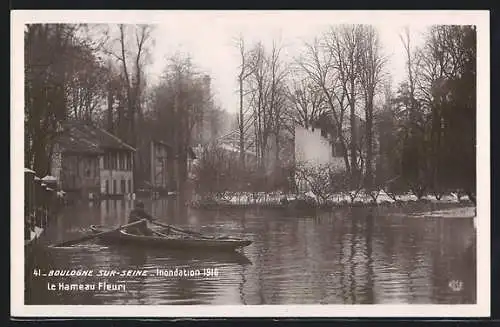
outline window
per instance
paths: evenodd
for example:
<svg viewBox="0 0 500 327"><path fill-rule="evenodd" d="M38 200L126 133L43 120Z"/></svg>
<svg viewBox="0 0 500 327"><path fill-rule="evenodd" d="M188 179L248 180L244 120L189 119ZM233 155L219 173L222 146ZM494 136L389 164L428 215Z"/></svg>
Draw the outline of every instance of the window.
<svg viewBox="0 0 500 327"><path fill-rule="evenodd" d="M123 194L127 193L126 190L126 183L125 179L122 179L121 182L121 193Z"/></svg>
<svg viewBox="0 0 500 327"><path fill-rule="evenodd" d="M99 176L100 170L100 166L99 159L100 161L99 157L97 157L94 162L94 176Z"/></svg>
<svg viewBox="0 0 500 327"><path fill-rule="evenodd" d="M112 181L113 185L113 189L112 192L113 194L117 194L117 189L116 180L114 180Z"/></svg>
<svg viewBox="0 0 500 327"><path fill-rule="evenodd" d="M126 163L127 167L126 168L127 170L131 170L132 169L131 154L127 153L126 156Z"/></svg>
<svg viewBox="0 0 500 327"><path fill-rule="evenodd" d="M342 156L343 154L342 146L340 142L337 141L332 144L332 155L335 156Z"/></svg>
<svg viewBox="0 0 500 327"><path fill-rule="evenodd" d="M104 167L106 169L112 169L111 162L111 152L110 154L109 152L104 155L104 162L105 160Z"/></svg>
<svg viewBox="0 0 500 327"><path fill-rule="evenodd" d="M109 181L107 180L105 180L105 194L109 194Z"/></svg>
<svg viewBox="0 0 500 327"><path fill-rule="evenodd" d="M108 152L107 155L108 165L108 169L111 169L109 170L113 169L112 154Z"/></svg>
<svg viewBox="0 0 500 327"><path fill-rule="evenodd" d="M88 157L87 160L88 165L87 168L87 177L91 177L96 176L95 171L96 173L96 163L94 158L92 157Z"/></svg>
<svg viewBox="0 0 500 327"><path fill-rule="evenodd" d="M124 170L125 169L124 165L125 167L125 163L124 160L125 162L124 154L120 153L118 153L119 163L119 168L120 170Z"/></svg>

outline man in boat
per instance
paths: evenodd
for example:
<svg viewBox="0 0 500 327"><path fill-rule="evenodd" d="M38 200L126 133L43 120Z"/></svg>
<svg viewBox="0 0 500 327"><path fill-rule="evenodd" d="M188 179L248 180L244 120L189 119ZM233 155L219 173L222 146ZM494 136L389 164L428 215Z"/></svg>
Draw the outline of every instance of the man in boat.
<svg viewBox="0 0 500 327"><path fill-rule="evenodd" d="M138 201L135 206L135 207L130 213L128 221L128 224L143 220L145 219L150 222L154 221L155 219L145 211L144 202ZM154 235L151 229L148 228L146 220L137 225L128 228L127 230L129 233L143 235L150 236Z"/></svg>

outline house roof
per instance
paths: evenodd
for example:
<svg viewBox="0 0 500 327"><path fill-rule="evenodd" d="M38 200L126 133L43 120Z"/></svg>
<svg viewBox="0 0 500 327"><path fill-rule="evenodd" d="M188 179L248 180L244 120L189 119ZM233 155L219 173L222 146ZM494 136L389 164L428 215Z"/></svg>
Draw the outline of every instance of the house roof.
<svg viewBox="0 0 500 327"><path fill-rule="evenodd" d="M162 140L152 140L153 143L159 144L164 146L168 148L172 148L172 146L168 143Z"/></svg>
<svg viewBox="0 0 500 327"><path fill-rule="evenodd" d="M104 152L104 149L113 149L135 151L133 147L127 144L119 138L112 134L96 126L82 122L76 121L66 121L63 126L63 132L57 141L61 147L63 152L76 152L94 154L99 154Z"/></svg>
<svg viewBox="0 0 500 327"><path fill-rule="evenodd" d="M221 143L220 142L219 147L227 151L235 153L239 153L240 152L239 148L238 148L226 143ZM252 151L245 149L245 153L248 155L256 156L256 153Z"/></svg>
<svg viewBox="0 0 500 327"><path fill-rule="evenodd" d="M152 142L158 144L162 145L170 150L174 147L169 143L162 140L154 139L153 138ZM187 149L188 155L190 159L196 159L197 157L192 147L188 147Z"/></svg>

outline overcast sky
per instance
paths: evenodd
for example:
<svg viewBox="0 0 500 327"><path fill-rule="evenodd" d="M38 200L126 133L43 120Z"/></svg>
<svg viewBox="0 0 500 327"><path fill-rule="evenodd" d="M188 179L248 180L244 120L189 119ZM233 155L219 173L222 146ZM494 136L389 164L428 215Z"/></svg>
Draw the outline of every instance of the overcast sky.
<svg viewBox="0 0 500 327"><path fill-rule="evenodd" d="M238 104L237 85L238 67L240 63L239 51L235 44L235 39L241 34L245 40L248 49L255 41L261 41L270 47L273 40L279 40L283 47L283 56L288 60L298 55L303 48L303 43L312 40L333 25L341 23L364 22L363 18L356 21L344 19L338 14L323 12L281 12L261 13L257 12L245 13L189 13L173 16L156 27L154 34L156 44L152 54L152 61L150 69L152 81L157 80L164 68L166 63L165 59L177 53L191 56L194 64L201 70L209 74L212 78L212 88L218 101L223 108L230 112L237 112ZM403 20L397 20L375 21L374 24L379 33L383 52L389 57L387 68L393 78L394 86L405 76L405 58L400 36L407 22ZM421 21L409 23L413 45L421 44L423 39L422 34L428 26Z"/></svg>
<svg viewBox="0 0 500 327"><path fill-rule="evenodd" d="M422 33L433 24L484 24L488 12L468 11L333 11L301 11L297 10L277 11L193 11L143 11L137 10L115 11L29 11L17 14L26 22L81 23L107 23L114 24L125 23L129 24L140 23L155 24L156 28L154 32L155 46L152 53L148 77L152 83L156 82L165 68L167 58L179 52L190 56L197 67L212 76L212 88L221 106L231 112L237 111L238 103L236 79L240 62L238 50L234 40L241 34L249 47L256 41L261 41L269 46L273 39L280 40L284 48L283 55L290 58L298 54L304 41L310 41L331 26L339 24L373 24L379 32L384 53L389 57L387 69L393 79L393 89L405 74L405 62L404 51L399 37L405 26L410 27L413 46L423 43Z"/></svg>

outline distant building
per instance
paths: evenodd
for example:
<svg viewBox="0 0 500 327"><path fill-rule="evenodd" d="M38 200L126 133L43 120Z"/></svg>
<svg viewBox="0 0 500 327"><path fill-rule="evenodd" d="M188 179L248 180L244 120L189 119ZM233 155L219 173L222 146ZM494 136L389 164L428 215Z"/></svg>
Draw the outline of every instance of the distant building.
<svg viewBox="0 0 500 327"><path fill-rule="evenodd" d="M169 175L168 171L169 157L171 155L172 147L165 142L152 140L150 143L150 156L149 160L150 180L151 187L156 190L165 190L169 189Z"/></svg>
<svg viewBox="0 0 500 327"><path fill-rule="evenodd" d="M176 162L177 158L174 157L173 148L169 143L159 140L151 140L149 144L149 156L148 160L149 179L148 183L152 190L160 192L165 191L171 191L175 190L177 185L176 178ZM191 146L188 149L188 173L191 172L193 160L197 158Z"/></svg>
<svg viewBox="0 0 500 327"><path fill-rule="evenodd" d="M318 128L312 129L306 129L300 126L295 126L295 157L296 163L306 163L314 165L328 165L332 164L342 167L344 164L343 158L338 148L340 144L333 142L330 137L326 135L324 131Z"/></svg>
<svg viewBox="0 0 500 327"><path fill-rule="evenodd" d="M229 143L220 143L218 145L220 150L224 153L226 158L230 161L235 162L240 162L240 151L239 147L234 146ZM258 162L256 153L250 150L245 150L245 164L247 168L256 168Z"/></svg>
<svg viewBox="0 0 500 327"><path fill-rule="evenodd" d="M133 162L132 157L135 149L107 131L92 125L76 121L69 121L64 124L61 134L55 141L51 161L51 174L58 179L58 187L68 193L91 199L100 196L122 195L132 193L134 189L133 180Z"/></svg>
<svg viewBox="0 0 500 327"><path fill-rule="evenodd" d="M336 125L333 121L333 117L326 115L320 118L315 123L314 121L308 129L301 126L295 126L295 133L294 137L295 143L295 162L309 162L313 164L332 164L345 166L343 154L344 150L340 141L340 134ZM355 126L358 142L357 146L364 154L365 147L364 140L365 124L362 118L355 116ZM342 133L349 151L349 146L351 129L349 119L344 119L342 126Z"/></svg>
<svg viewBox="0 0 500 327"><path fill-rule="evenodd" d="M100 166L99 164L101 190L101 194L107 196L119 196L134 193L133 157L135 149L121 140L117 137L103 130L99 130L104 134L100 135L103 137L101 147L104 151L104 154L100 158Z"/></svg>
<svg viewBox="0 0 500 327"><path fill-rule="evenodd" d="M340 141L340 134L334 123L332 117L325 116L320 118L307 129L301 126L295 126L295 134L294 138L295 148L295 164L304 164L315 167L329 166L339 171L345 171L344 150ZM364 122L360 117L356 116L355 120L358 143L357 147L361 149L361 153L365 153L364 134ZM350 121L345 118L342 128L342 133L347 142L348 151L349 151L350 127ZM310 190L307 183L296 176L297 185L299 190L304 191Z"/></svg>

